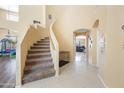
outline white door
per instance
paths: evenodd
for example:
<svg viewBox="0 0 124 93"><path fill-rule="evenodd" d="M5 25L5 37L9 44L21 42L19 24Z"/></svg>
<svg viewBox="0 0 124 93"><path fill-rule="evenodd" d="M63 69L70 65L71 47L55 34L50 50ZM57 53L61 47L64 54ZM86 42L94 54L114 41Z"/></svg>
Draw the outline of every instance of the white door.
<svg viewBox="0 0 124 93"><path fill-rule="evenodd" d="M104 71L102 70L104 66L105 54L105 37L103 31L99 30L97 30L97 66L99 70L99 73L103 73L100 71Z"/></svg>

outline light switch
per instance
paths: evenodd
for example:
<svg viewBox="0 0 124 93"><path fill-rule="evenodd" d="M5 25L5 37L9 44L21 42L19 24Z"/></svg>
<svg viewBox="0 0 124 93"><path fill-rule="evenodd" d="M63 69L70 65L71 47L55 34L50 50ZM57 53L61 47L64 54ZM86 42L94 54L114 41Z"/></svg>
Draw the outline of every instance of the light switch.
<svg viewBox="0 0 124 93"><path fill-rule="evenodd" d="M124 50L124 43L122 47Z"/></svg>

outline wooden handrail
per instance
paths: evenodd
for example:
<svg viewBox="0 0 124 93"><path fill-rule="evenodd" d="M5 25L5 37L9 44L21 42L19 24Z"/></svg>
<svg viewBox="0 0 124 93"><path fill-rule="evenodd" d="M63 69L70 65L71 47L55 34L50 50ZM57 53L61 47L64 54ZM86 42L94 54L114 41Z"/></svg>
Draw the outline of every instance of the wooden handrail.
<svg viewBox="0 0 124 93"><path fill-rule="evenodd" d="M58 42L53 31L53 27L56 21L55 19L50 25L50 29L49 34L51 47L51 52L54 64L54 67L56 71L56 76L60 75L59 74L59 47Z"/></svg>
<svg viewBox="0 0 124 93"><path fill-rule="evenodd" d="M49 33L52 45L53 45L53 49L55 49L55 51L58 47L58 42L53 31L53 26L56 21L55 19L51 24L50 27L50 33Z"/></svg>

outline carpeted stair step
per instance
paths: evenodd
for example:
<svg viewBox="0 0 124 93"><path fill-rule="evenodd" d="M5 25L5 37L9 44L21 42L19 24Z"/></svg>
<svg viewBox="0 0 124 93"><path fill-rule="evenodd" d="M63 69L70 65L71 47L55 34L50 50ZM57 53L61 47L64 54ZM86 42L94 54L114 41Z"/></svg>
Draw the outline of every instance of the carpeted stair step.
<svg viewBox="0 0 124 93"><path fill-rule="evenodd" d="M37 60L31 61L27 61L26 66L34 66L38 64L43 64L51 62L52 64L52 59L47 59L45 60Z"/></svg>
<svg viewBox="0 0 124 93"><path fill-rule="evenodd" d="M30 54L35 53L39 53L50 52L50 49L31 49L27 52Z"/></svg>
<svg viewBox="0 0 124 93"><path fill-rule="evenodd" d="M32 54L39 53L49 53L50 51L51 50L41 51L35 50L37 51L28 51L28 54Z"/></svg>
<svg viewBox="0 0 124 93"><path fill-rule="evenodd" d="M51 47L49 46L32 46L31 49L49 49Z"/></svg>
<svg viewBox="0 0 124 93"><path fill-rule="evenodd" d="M50 50L50 42L48 37L44 38L46 39L40 39L42 40L38 41L31 46L28 52L27 58L26 61L24 70L24 74L22 82L23 84L26 83L37 80L50 77L55 75L54 65L52 61L53 61L52 58Z"/></svg>
<svg viewBox="0 0 124 93"><path fill-rule="evenodd" d="M50 41L48 40L40 40L42 41L37 41L37 43L50 43Z"/></svg>
<svg viewBox="0 0 124 93"><path fill-rule="evenodd" d="M41 79L50 77L55 75L55 71L54 68L50 68L48 69L44 69L41 71L42 70L38 70L29 74L24 74L24 77L22 82L23 84L26 83L30 82Z"/></svg>
<svg viewBox="0 0 124 93"><path fill-rule="evenodd" d="M33 72L37 70L41 70L42 71L44 69L54 68L54 66L52 62L41 62L43 63L39 63L31 65L27 65L24 70L25 75L26 74L30 74L28 73Z"/></svg>
<svg viewBox="0 0 124 93"><path fill-rule="evenodd" d="M45 37L46 40L49 40L49 37Z"/></svg>
<svg viewBox="0 0 124 93"><path fill-rule="evenodd" d="M49 46L51 44L47 43L34 43L34 46Z"/></svg>
<svg viewBox="0 0 124 93"><path fill-rule="evenodd" d="M27 55L30 56L47 56L48 54L48 56L52 54L50 52L46 52L44 53L32 53Z"/></svg>
<svg viewBox="0 0 124 93"><path fill-rule="evenodd" d="M49 54L42 54L44 55L38 54L29 54L27 57L27 59L33 59L46 57L47 58L51 57L51 56L50 52Z"/></svg>
<svg viewBox="0 0 124 93"><path fill-rule="evenodd" d="M49 41L45 42L46 41L38 41L35 43L33 44L50 44L50 42Z"/></svg>
<svg viewBox="0 0 124 93"><path fill-rule="evenodd" d="M29 59L26 61L26 65L39 63L42 62L48 62L48 61L52 62L52 58L50 57L48 58L41 58L33 59Z"/></svg>

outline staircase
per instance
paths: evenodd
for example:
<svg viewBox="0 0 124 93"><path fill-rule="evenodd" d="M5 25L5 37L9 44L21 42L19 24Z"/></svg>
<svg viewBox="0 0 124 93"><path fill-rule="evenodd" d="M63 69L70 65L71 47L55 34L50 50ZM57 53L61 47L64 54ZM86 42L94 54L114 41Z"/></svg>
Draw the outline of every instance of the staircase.
<svg viewBox="0 0 124 93"><path fill-rule="evenodd" d="M50 42L48 37L44 38L46 39L42 39L39 41L36 42L38 43L34 43L33 47L32 45L29 51L28 52L26 63L24 71L24 74L22 82L23 84L33 81L41 79L50 77L55 75L54 64L53 64L51 55L50 50Z"/></svg>

